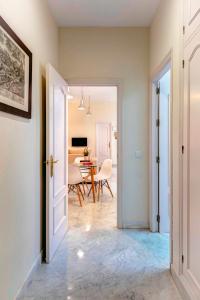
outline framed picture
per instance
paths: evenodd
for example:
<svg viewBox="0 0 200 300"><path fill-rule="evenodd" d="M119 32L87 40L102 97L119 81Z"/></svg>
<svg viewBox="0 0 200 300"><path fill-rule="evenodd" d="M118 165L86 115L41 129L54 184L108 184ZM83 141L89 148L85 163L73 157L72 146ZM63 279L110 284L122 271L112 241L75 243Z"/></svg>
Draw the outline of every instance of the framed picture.
<svg viewBox="0 0 200 300"><path fill-rule="evenodd" d="M32 84L32 54L30 51L13 31L3 19L0 15L0 110L8 113L20 116L26 118L31 118L31 106Z"/></svg>

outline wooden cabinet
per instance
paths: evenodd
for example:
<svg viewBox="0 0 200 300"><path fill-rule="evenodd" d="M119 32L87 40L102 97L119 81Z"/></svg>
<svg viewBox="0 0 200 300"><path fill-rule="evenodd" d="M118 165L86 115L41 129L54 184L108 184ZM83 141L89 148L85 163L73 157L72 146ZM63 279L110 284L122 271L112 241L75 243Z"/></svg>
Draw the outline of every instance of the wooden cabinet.
<svg viewBox="0 0 200 300"><path fill-rule="evenodd" d="M184 73L184 143L185 149L183 161L183 252L184 258L183 269L183 273L194 294L194 299L200 299L200 261L199 257L200 253L200 29L188 42L184 49L184 58L185 62ZM189 20L192 21L196 15L197 22L199 11L197 4L198 2L200 6L200 1L193 1L186 1L194 4L191 8L192 13Z"/></svg>
<svg viewBox="0 0 200 300"><path fill-rule="evenodd" d="M187 42L192 36L200 27L200 0L184 0L184 22L185 38L185 42Z"/></svg>

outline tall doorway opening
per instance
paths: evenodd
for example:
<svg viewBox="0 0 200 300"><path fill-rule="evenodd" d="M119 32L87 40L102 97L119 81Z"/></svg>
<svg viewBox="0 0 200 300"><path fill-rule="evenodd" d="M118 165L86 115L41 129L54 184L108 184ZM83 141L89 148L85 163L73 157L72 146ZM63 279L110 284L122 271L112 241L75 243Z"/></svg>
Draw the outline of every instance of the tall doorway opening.
<svg viewBox="0 0 200 300"><path fill-rule="evenodd" d="M161 78L157 83L158 115L157 113L158 147L158 154L157 158L158 172L158 221L157 219L158 227L158 231L161 233L170 233L170 173L169 175L170 168L169 164L170 154L170 108L170 70L168 70Z"/></svg>
<svg viewBox="0 0 200 300"><path fill-rule="evenodd" d="M108 226L117 226L117 86L80 86L69 86L68 103L68 167L69 165L68 180L69 187L68 200L69 226L73 228L77 226L84 226L87 231L91 231L93 227L101 224L108 224ZM73 182L73 172L80 176L77 182Z"/></svg>
<svg viewBox="0 0 200 300"><path fill-rule="evenodd" d="M165 236L166 240L168 241L166 249L166 254L169 258L169 262L170 264L172 246L171 239L171 225L172 219L171 215L172 207L172 197L171 193L172 187L172 178L171 174L172 166L172 160L171 151L172 147L171 128L171 101L172 97L171 92L171 65L168 61L160 70L153 79L152 84L151 130L151 158L150 173L151 179L150 183L151 197L150 215L151 225L151 229L153 232L157 232Z"/></svg>

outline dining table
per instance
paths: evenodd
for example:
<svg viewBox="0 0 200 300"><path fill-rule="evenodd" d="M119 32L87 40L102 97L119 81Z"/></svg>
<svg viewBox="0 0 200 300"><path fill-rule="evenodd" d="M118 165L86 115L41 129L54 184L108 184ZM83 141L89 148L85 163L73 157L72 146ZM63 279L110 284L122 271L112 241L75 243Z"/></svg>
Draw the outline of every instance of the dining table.
<svg viewBox="0 0 200 300"><path fill-rule="evenodd" d="M80 163L78 165L81 171L81 173L88 172L91 179L91 186L93 198L93 201L95 204L96 200L96 196L95 181L95 177L94 177L96 173L97 167L97 163L93 161L80 161Z"/></svg>

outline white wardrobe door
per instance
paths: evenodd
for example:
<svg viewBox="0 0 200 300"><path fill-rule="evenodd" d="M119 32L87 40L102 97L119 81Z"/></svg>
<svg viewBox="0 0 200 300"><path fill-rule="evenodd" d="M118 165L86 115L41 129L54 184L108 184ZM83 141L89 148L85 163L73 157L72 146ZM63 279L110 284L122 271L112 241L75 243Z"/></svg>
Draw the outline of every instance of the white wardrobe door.
<svg viewBox="0 0 200 300"><path fill-rule="evenodd" d="M198 296L200 296L200 261L199 257L200 253L200 34L198 34L185 50L185 57L186 61L184 82L185 86L185 109L184 120L185 124L184 131L186 150L184 157L184 233L184 253L185 257L184 268L184 272L192 285Z"/></svg>
<svg viewBox="0 0 200 300"><path fill-rule="evenodd" d="M185 33L185 41L189 39L189 38L192 34L200 25L200 0L184 0L184 15Z"/></svg>

